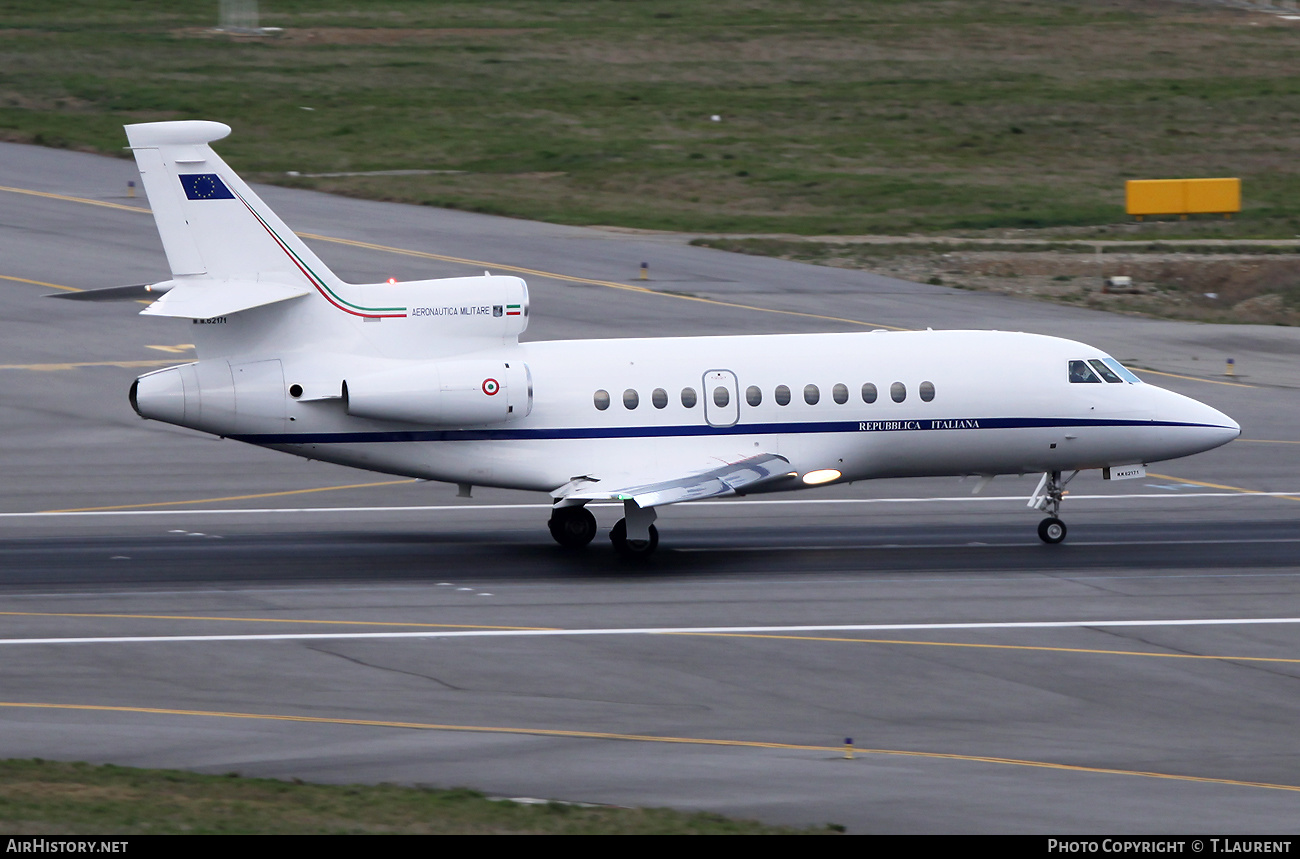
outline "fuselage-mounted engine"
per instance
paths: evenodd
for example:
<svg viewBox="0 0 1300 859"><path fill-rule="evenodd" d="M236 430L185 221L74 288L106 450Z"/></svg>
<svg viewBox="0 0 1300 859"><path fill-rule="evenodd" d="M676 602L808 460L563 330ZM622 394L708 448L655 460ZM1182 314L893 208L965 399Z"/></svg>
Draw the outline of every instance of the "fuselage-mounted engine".
<svg viewBox="0 0 1300 859"><path fill-rule="evenodd" d="M474 426L495 424L527 417L532 407L532 384L529 369L523 362L483 359L423 362L346 379L343 384L343 395L348 415L378 420L441 426Z"/></svg>

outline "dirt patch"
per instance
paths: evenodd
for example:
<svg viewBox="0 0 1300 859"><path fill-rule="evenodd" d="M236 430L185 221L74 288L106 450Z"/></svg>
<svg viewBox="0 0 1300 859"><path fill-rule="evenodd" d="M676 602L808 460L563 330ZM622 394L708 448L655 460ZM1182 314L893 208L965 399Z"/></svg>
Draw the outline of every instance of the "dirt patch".
<svg viewBox="0 0 1300 859"><path fill-rule="evenodd" d="M1076 304L1101 309L1161 317L1216 322L1300 325L1300 255L1281 255L1271 258L1177 254L1134 254L996 253L963 251L953 253L898 257L872 266L873 270L912 280ZM1117 288L1105 286L1105 278L1118 275L1131 278L1131 285Z"/></svg>
<svg viewBox="0 0 1300 859"><path fill-rule="evenodd" d="M1224 247L1222 242L1189 242L1179 250L1154 243L1132 248L1108 244L1101 254L1073 242L1027 244L999 243L973 247L971 242L950 245L879 241L835 242L769 238L728 239L719 237L695 240L694 244L838 267L865 270L910 281L1067 303L1112 311L1166 318L1225 323L1300 325L1300 251L1292 246Z"/></svg>

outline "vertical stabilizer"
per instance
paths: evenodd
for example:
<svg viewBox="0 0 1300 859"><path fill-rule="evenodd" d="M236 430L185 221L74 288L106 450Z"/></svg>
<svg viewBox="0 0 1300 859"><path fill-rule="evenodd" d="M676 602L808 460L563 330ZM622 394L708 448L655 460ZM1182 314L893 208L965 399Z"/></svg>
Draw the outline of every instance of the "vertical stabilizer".
<svg viewBox="0 0 1300 859"><path fill-rule="evenodd" d="M232 129L220 122L177 121L128 125L125 130L141 172L173 278L141 314L192 320L191 334L200 358L277 359L290 352L357 355L408 360L425 360L471 352L497 345L516 344L527 323L527 285L515 276L491 276L398 282L346 284L333 274L212 149L209 143L226 137Z"/></svg>
<svg viewBox="0 0 1300 859"><path fill-rule="evenodd" d="M340 281L207 144L230 135L230 126L212 121L176 121L129 125L125 127L145 188L174 278L205 277L213 281L267 282L297 287L336 286Z"/></svg>

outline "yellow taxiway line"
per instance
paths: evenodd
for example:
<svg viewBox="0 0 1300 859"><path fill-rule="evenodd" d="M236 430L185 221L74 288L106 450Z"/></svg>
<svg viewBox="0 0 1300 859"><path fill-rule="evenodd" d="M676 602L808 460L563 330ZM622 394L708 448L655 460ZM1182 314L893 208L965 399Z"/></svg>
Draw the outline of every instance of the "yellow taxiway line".
<svg viewBox="0 0 1300 859"><path fill-rule="evenodd" d="M5 186L0 186L0 191L77 203L91 205L144 214L152 214L151 210L143 207L120 204L80 197Z"/></svg>
<svg viewBox="0 0 1300 859"><path fill-rule="evenodd" d="M1214 384L1247 388L1254 388L1258 386L1237 382L1232 382L1207 378L1159 371L1148 369L1139 368L1133 371L1139 373L1143 373L1195 381Z"/></svg>
<svg viewBox="0 0 1300 859"><path fill-rule="evenodd" d="M302 489L212 498L94 507L39 511L43 513L75 513L138 509L236 501L322 492L406 484L418 482L414 478Z"/></svg>
<svg viewBox="0 0 1300 859"><path fill-rule="evenodd" d="M85 290L72 287L31 279L5 275L0 275L0 279L42 286L59 290L71 292L80 292Z"/></svg>
<svg viewBox="0 0 1300 859"><path fill-rule="evenodd" d="M1169 480L1186 484L1209 488L1227 490L1252 495L1261 495L1268 494L1273 497L1296 501L1300 501L1300 497L1288 495L1274 495L1258 490L1194 480L1156 473L1148 472L1147 476L1162 480Z"/></svg>
<svg viewBox="0 0 1300 859"><path fill-rule="evenodd" d="M1232 656L1112 650L1102 649L950 642L848 638L834 637L783 635L758 633L684 632L672 632L665 635L703 636L729 638L771 639L816 642L968 648L1019 651L1030 651L1115 656L1168 658L1200 660L1284 663L1300 663L1300 658L1266 657L1238 657Z"/></svg>
<svg viewBox="0 0 1300 859"><path fill-rule="evenodd" d="M390 253L522 274L573 283L579 283L644 294L737 309L799 317L895 331L907 331L911 329L843 317L772 308L681 294L661 292L645 287L605 280L582 277L517 266L401 248L363 241L340 238L321 234L301 233L300 238L309 239ZM152 214L150 209L78 197L4 186L0 186L0 191L22 194L110 208L143 214ZM1246 383L1224 381L1146 369L1138 371L1156 375L1214 384L1248 388L1257 387ZM81 291L73 288L10 277L8 279L39 284L72 291Z"/></svg>
<svg viewBox="0 0 1300 859"><path fill-rule="evenodd" d="M95 367L141 368L150 367L161 367L177 363L175 359L169 360L152 359L154 360L138 360L79 362L22 364L0 364L0 370L10 370L17 369L41 372L50 372Z"/></svg>
<svg viewBox="0 0 1300 859"><path fill-rule="evenodd" d="M28 702L0 702L0 707L13 709L58 710L287 722L395 729L513 735L771 750L784 750L842 754L844 746L784 743L763 741L633 734L622 733L501 726L463 725L369 719L350 719L315 716L122 706ZM1069 772L1146 778L1206 784L1300 792L1300 786L1293 785L1104 767L1094 767L1024 759L896 749L854 748L854 755L894 756L1036 768Z"/></svg>
<svg viewBox="0 0 1300 859"><path fill-rule="evenodd" d="M838 322L872 328L881 328L896 331L907 331L911 329L841 317L770 308L682 294L661 292L645 287L611 281L562 274L524 267L399 248L390 246L317 234L303 233L299 237L402 255L467 265L484 269L494 269L567 282L600 286L613 289L732 308Z"/></svg>
<svg viewBox="0 0 1300 859"><path fill-rule="evenodd" d="M302 232L298 237L397 254L523 274L574 283L580 283L668 298L690 301L731 308L837 322L867 327L903 331L910 329L853 319L757 306L681 294L660 292L644 287L611 281L574 276L523 267L406 249L373 243ZM144 214L153 214L149 209L66 195L0 186L0 190L22 194L110 208Z"/></svg>

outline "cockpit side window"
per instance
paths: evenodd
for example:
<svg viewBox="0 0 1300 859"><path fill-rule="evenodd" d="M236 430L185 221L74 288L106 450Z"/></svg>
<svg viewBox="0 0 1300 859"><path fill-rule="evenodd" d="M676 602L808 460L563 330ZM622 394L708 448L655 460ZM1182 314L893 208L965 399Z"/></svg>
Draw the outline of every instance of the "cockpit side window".
<svg viewBox="0 0 1300 859"><path fill-rule="evenodd" d="M1069 363L1069 381L1072 383L1101 383L1101 379L1090 369L1087 362L1083 360L1071 360Z"/></svg>
<svg viewBox="0 0 1300 859"><path fill-rule="evenodd" d="M1121 383L1124 381L1102 361L1098 359L1090 359L1089 363L1094 370L1108 383Z"/></svg>

